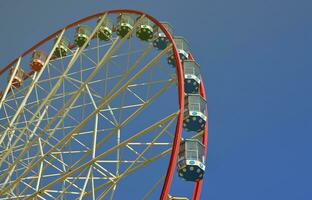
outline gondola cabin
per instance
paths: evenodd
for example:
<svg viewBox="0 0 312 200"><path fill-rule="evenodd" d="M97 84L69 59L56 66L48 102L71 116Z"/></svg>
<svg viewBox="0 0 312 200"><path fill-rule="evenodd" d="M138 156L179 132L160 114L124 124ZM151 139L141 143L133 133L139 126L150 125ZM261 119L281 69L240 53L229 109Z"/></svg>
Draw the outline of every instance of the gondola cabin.
<svg viewBox="0 0 312 200"><path fill-rule="evenodd" d="M121 14L117 17L117 21L116 34L121 37L125 37L129 31L130 32L133 28L134 24L134 20L131 15L127 14ZM131 36L132 35L128 36L131 37Z"/></svg>
<svg viewBox="0 0 312 200"><path fill-rule="evenodd" d="M97 36L100 40L104 41L108 41L111 40L112 36L113 23L112 22L109 18L106 17L101 24L97 32ZM99 18L97 22L98 23L100 22L101 18Z"/></svg>
<svg viewBox="0 0 312 200"><path fill-rule="evenodd" d="M63 57L67 55L68 50L70 42L68 38L64 36L61 39L54 52L53 55L57 58ZM58 38L56 38L55 41L56 44Z"/></svg>
<svg viewBox="0 0 312 200"><path fill-rule="evenodd" d="M10 82L10 79L13 75L14 76L12 80L12 82L11 86L15 88L19 88L22 84L24 80L24 75L25 75L24 71L20 68L18 68L15 75L13 74L14 72L14 68L11 68L10 72L10 76L9 80Z"/></svg>
<svg viewBox="0 0 312 200"><path fill-rule="evenodd" d="M3 92L0 92L0 101L3 97Z"/></svg>
<svg viewBox="0 0 312 200"><path fill-rule="evenodd" d="M178 159L177 169L179 177L182 178L187 181L191 181L193 182L198 181L202 179L205 171L205 165L204 146L199 140L195 139L186 139L182 141L181 140Z"/></svg>
<svg viewBox="0 0 312 200"><path fill-rule="evenodd" d="M136 37L143 41L148 41L152 39L153 37L154 31L153 26L153 22L149 19L145 17L145 18L142 19L136 31ZM137 18L137 19L138 20L140 17Z"/></svg>
<svg viewBox="0 0 312 200"><path fill-rule="evenodd" d="M176 45L181 61L187 60L188 56L189 48L188 44L184 37L179 36L175 36L177 37L174 37L174 42L175 40ZM173 51L170 51L168 55L167 61L170 65L174 66L176 65L174 56Z"/></svg>
<svg viewBox="0 0 312 200"><path fill-rule="evenodd" d="M90 37L92 33L92 32L91 28L88 26L79 26L76 28L75 43L78 47L82 47L87 40L89 36Z"/></svg>
<svg viewBox="0 0 312 200"><path fill-rule="evenodd" d="M29 64L32 70L37 72L41 70L47 58L47 56L45 52L36 50L36 51L33 52L32 57L30 64Z"/></svg>
<svg viewBox="0 0 312 200"><path fill-rule="evenodd" d="M186 60L184 61L183 62L184 81L184 87L185 93L190 94L198 94L199 90L200 80L200 71L199 66L195 61L191 60Z"/></svg>
<svg viewBox="0 0 312 200"><path fill-rule="evenodd" d="M186 131L194 131L199 132L203 130L204 130L206 123L207 119L206 106L206 101L198 94L187 94L185 98L184 114L183 127Z"/></svg>
<svg viewBox="0 0 312 200"><path fill-rule="evenodd" d="M155 33L153 42L153 46L159 50L164 50L167 46L169 42L169 40L165 35L163 31L156 25L154 25L154 33ZM163 25L170 34L173 34L173 30L171 25L170 24L166 22L162 22L161 24Z"/></svg>

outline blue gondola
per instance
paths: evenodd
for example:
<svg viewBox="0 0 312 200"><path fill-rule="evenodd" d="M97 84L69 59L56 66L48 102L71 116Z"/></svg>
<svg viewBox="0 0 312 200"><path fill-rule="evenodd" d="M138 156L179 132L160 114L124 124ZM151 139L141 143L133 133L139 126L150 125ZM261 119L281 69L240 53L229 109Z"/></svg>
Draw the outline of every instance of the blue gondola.
<svg viewBox="0 0 312 200"><path fill-rule="evenodd" d="M154 32L155 32L153 44L154 47L160 50L164 50L167 46L169 44L169 40L165 35L161 29L156 25L154 25ZM173 30L171 25L167 22L161 22L161 23L166 29L170 34L173 34Z"/></svg>
<svg viewBox="0 0 312 200"><path fill-rule="evenodd" d="M205 170L205 165L204 146L201 142L196 139L187 139L182 141L181 140L180 147L178 161L177 167L178 175L185 180L194 182L203 179L204 174Z"/></svg>
<svg viewBox="0 0 312 200"><path fill-rule="evenodd" d="M185 60L184 62L183 60L184 83L185 93L190 94L198 94L199 90L200 82L200 71L199 66L195 61L191 60Z"/></svg>
<svg viewBox="0 0 312 200"><path fill-rule="evenodd" d="M184 37L179 36L175 36L174 39L174 40L176 44L177 49L180 56L181 61L187 60L188 59L188 55L189 49L188 44ZM168 55L167 61L168 63L169 64L173 66L177 66L176 65L173 52L171 50Z"/></svg>
<svg viewBox="0 0 312 200"><path fill-rule="evenodd" d="M187 94L185 98L184 117L183 124L183 128L187 131L194 131L199 132L203 130L204 130L206 123L207 119L206 106L206 101L198 94Z"/></svg>

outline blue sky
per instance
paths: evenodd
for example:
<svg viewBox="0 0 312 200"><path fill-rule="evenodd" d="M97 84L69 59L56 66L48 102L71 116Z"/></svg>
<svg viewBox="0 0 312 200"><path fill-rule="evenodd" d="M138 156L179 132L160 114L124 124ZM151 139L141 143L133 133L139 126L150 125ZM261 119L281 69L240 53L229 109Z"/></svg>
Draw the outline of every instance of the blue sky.
<svg viewBox="0 0 312 200"><path fill-rule="evenodd" d="M170 21L177 34L185 36L189 42L195 58L200 65L208 96L209 116L209 129L208 166L202 194L202 200L218 200L233 199L237 200L290 199L307 200L312 198L312 179L311 142L312 82L311 77L312 13L311 15L312 2L307 0L294 1L290 0L201 0L197 1L175 0L141 1L137 0L127 1L116 0L112 1L79 0L29 1L10 0L0 2L0 22L1 26L0 39L0 67L4 66L26 49L56 30L80 18L102 11L119 8L129 8L145 11L160 20Z"/></svg>

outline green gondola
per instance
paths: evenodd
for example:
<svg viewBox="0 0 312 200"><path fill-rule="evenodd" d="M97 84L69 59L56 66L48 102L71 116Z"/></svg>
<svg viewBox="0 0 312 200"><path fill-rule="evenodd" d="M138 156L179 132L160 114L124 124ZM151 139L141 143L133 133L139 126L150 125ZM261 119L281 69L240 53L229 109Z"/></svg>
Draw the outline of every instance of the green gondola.
<svg viewBox="0 0 312 200"><path fill-rule="evenodd" d="M63 57L67 55L68 49L70 43L69 39L64 36L61 39L54 52L53 55L57 58ZM56 38L55 41L56 42L58 38Z"/></svg>
<svg viewBox="0 0 312 200"><path fill-rule="evenodd" d="M128 33L128 32L132 30L134 25L134 20L131 16L131 15L124 14L120 14L117 19L117 21L116 34L121 37L125 37ZM131 36L132 35L128 36L131 37Z"/></svg>
<svg viewBox="0 0 312 200"><path fill-rule="evenodd" d="M90 37L92 32L91 28L87 26L80 26L76 28L75 43L78 47L82 47L85 43L87 41L88 37Z"/></svg>
<svg viewBox="0 0 312 200"><path fill-rule="evenodd" d="M97 32L97 36L100 40L104 41L108 41L111 40L112 36L112 31L113 25L112 21L108 18L105 18L99 28ZM98 23L100 22L101 18L99 18L97 22Z"/></svg>
<svg viewBox="0 0 312 200"><path fill-rule="evenodd" d="M143 41L147 41L152 39L153 37L154 32L153 28L153 24L152 21L147 18L143 18L141 22L136 31L136 34L137 38L138 38ZM139 19L138 17L137 21Z"/></svg>

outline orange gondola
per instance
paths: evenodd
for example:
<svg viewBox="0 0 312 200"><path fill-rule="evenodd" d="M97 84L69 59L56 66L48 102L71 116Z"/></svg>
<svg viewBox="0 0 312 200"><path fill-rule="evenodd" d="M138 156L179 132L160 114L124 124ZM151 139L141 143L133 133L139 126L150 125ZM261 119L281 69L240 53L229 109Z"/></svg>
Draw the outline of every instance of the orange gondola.
<svg viewBox="0 0 312 200"><path fill-rule="evenodd" d="M47 56L45 52L41 51L34 51L32 55L32 59L30 63L31 64L29 64L32 70L37 72L41 70L47 58Z"/></svg>

